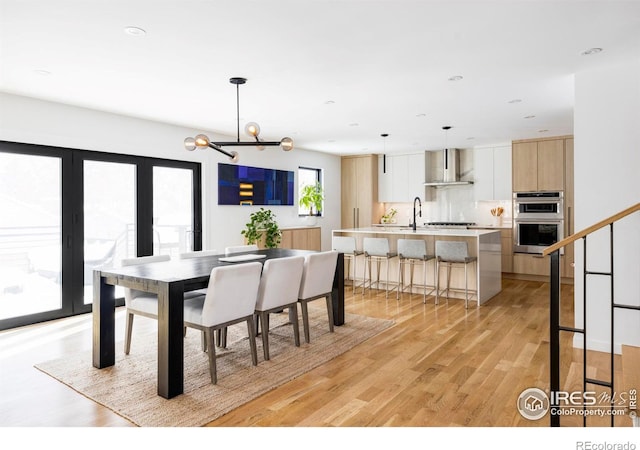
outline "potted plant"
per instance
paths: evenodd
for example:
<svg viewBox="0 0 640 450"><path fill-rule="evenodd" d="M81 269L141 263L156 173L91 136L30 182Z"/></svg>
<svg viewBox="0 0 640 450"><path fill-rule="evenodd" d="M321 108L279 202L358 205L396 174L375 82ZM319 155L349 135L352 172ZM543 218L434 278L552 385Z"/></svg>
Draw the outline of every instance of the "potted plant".
<svg viewBox="0 0 640 450"><path fill-rule="evenodd" d="M314 185L307 185L303 186L300 192L299 205L309 210L309 216L319 216L322 209L322 203L324 199L322 185L317 181Z"/></svg>
<svg viewBox="0 0 640 450"><path fill-rule="evenodd" d="M280 244L282 233L275 219L275 215L271 210L260 208L260 210L253 212L250 216L250 220L245 229L240 232L245 238L248 244L256 244L261 240L264 234L264 244L266 248L275 248Z"/></svg>

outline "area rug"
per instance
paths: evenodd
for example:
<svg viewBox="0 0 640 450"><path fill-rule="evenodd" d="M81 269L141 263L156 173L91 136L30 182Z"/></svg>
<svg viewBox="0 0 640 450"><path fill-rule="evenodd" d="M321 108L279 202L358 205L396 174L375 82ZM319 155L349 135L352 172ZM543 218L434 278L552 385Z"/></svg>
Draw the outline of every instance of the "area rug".
<svg viewBox="0 0 640 450"><path fill-rule="evenodd" d="M46 373L87 397L114 411L139 426L179 427L202 426L269 391L321 365L392 326L393 321L346 314L344 326L335 327L335 333L329 333L325 309L309 307L311 342L305 344L300 320L301 347L295 347L293 341L293 328L286 313L271 315L271 331L269 335L270 361L264 361L261 337L257 337L258 365L252 366L246 324L235 325L228 330L227 350L217 349L218 385L211 385L207 354L202 352L199 332L189 328L184 343L184 394L168 400L157 395L157 334L153 332L137 334L134 326L130 355L124 355L122 342L116 342L116 365L100 370L93 368L91 351L37 364L36 368Z"/></svg>

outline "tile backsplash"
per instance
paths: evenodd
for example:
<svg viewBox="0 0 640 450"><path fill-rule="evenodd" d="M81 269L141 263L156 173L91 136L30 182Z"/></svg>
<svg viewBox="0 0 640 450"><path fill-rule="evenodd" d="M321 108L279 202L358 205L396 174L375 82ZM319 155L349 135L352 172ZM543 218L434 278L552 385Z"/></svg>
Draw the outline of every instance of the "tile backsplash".
<svg viewBox="0 0 640 450"><path fill-rule="evenodd" d="M512 204L511 199L488 201L475 201L473 186L453 186L434 189L430 201L422 201L422 217L417 220L418 224L436 221L463 222L474 222L480 225L491 225L493 221L491 209L500 206L504 209L503 220L510 221L512 216ZM384 203L385 212L394 207L398 212L396 218L398 224L408 224L412 221L413 203Z"/></svg>

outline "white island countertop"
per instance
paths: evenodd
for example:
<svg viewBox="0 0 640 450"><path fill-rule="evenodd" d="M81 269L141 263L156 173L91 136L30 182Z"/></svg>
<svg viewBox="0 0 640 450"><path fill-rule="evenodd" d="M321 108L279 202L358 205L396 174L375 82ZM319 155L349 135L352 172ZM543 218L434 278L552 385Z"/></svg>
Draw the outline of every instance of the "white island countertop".
<svg viewBox="0 0 640 450"><path fill-rule="evenodd" d="M435 229L423 227L417 227L416 232L409 227L390 226L386 227L382 226L374 226L368 227L333 230L333 233L362 233L369 234L373 233L378 234L407 235L441 236L464 237L477 237L483 235L499 232L498 228L492 230L486 229L471 229L459 228Z"/></svg>
<svg viewBox="0 0 640 450"><path fill-rule="evenodd" d="M332 232L332 236L352 236L356 238L356 248L362 251L364 239L368 237L387 237L389 241L390 251L397 252L397 239L418 239L425 240L428 254L435 254L435 242L439 240L461 240L467 242L470 256L477 256L477 263L473 274L470 278L469 283L476 292L475 298L480 305L484 303L501 291L501 233L499 228L491 229L445 228L419 227L414 231L411 227L391 225L389 226L376 226L357 228L337 229ZM464 271L457 271L451 278L451 284L459 289L455 296L461 296L460 289L464 287ZM390 272L392 280L386 280L391 283L398 283L397 276L392 275L398 273L397 258L393 258L390 262L393 266ZM427 263L432 267L427 272L435 274L435 258ZM441 279L441 286L447 284L444 270ZM433 280L428 280L427 284L431 285L435 284Z"/></svg>

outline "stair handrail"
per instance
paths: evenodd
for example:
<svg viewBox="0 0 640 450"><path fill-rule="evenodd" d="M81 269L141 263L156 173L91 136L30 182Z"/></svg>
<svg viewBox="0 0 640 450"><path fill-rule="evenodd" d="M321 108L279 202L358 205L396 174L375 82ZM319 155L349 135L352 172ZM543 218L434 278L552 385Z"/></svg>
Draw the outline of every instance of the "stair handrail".
<svg viewBox="0 0 640 450"><path fill-rule="evenodd" d="M640 310L640 307L636 306L617 304L614 299L613 268L614 264L613 245L613 224L631 214L640 211L640 202L609 217L544 249L543 256L550 256L550 340L549 344L550 358L550 392L558 392L560 388L560 331L580 332L583 336L583 390L586 390L587 383L609 387L614 392L614 319L613 308L619 308ZM583 238L584 246L584 264L583 273L584 283L586 287L586 275L611 276L611 305L612 309L611 318L610 366L611 380L605 381L586 377L587 358L586 327L586 289L583 298L583 329L560 325L560 249L578 240ZM595 272L587 270L586 251L587 236L607 226L610 226L610 272ZM550 422L551 427L560 427L560 414L551 407ZM611 426L614 426L614 415L611 413ZM583 415L583 425L586 426L586 415Z"/></svg>
<svg viewBox="0 0 640 450"><path fill-rule="evenodd" d="M575 233L556 243L548 247L543 250L543 256L547 256L573 242L621 219L635 212L640 211L640 202L634 205L592 225L579 232Z"/></svg>

